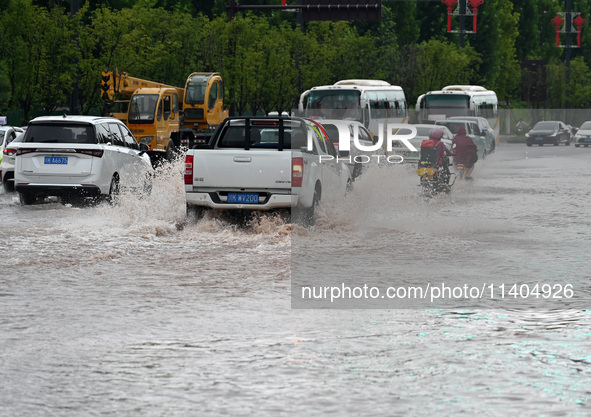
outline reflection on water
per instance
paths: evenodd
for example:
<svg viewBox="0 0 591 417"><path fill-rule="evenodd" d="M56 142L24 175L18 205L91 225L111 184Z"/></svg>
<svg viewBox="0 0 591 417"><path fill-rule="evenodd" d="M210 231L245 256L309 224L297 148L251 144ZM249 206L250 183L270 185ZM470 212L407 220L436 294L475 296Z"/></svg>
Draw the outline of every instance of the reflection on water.
<svg viewBox="0 0 591 417"><path fill-rule="evenodd" d="M417 175L403 167L371 170L357 182L351 196L339 206L321 207L317 224L312 230L289 224L283 216L256 215L243 225L210 213L203 220L185 222L181 165L161 174L150 196L122 196L119 205L66 206L53 202L21 208L15 195L0 194L0 205L3 272L0 276L0 373L0 415L116 415L135 416L240 415L458 415L585 415L589 394L589 311L560 303L545 307L532 300L512 305L487 303L451 309L431 307L370 310L291 310L292 253L303 255L311 267L322 261L340 269L342 275L357 265L366 265L387 281L392 275L376 254L388 254L404 283L426 278L425 257L436 260L433 276L535 281L567 281L575 284L579 298L589 299L587 257L590 247L589 220L580 214L590 210L586 155L567 148L527 150L506 144L478 167L474 183L459 184L450 195L424 202L419 196ZM306 279L313 283L324 282L312 269Z"/></svg>

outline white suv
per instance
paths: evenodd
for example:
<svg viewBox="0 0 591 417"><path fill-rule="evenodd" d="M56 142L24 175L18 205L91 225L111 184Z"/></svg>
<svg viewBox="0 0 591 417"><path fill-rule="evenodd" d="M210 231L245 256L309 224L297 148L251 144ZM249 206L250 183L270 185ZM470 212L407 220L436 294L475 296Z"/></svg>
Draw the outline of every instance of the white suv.
<svg viewBox="0 0 591 417"><path fill-rule="evenodd" d="M20 195L21 204L28 205L47 196L58 196L65 202L84 197L94 197L111 196L122 190L131 190L136 191L149 188L152 169L146 146L140 145L127 127L117 119L109 117L79 116L64 116L40 116L31 121L22 139L13 145L16 154L15 167L15 189Z"/></svg>

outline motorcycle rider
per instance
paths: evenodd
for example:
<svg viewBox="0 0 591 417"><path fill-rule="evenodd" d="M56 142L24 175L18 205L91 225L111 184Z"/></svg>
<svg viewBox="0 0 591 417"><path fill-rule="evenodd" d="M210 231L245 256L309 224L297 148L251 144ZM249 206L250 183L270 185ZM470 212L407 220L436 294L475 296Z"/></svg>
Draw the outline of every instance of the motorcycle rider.
<svg viewBox="0 0 591 417"><path fill-rule="evenodd" d="M430 133L429 137L434 143L433 148L437 148L437 156L436 167L441 167L443 170L445 179L448 184L450 176L449 165L449 159L447 155L451 155L451 153L446 149L445 145L441 140L444 134L443 130L439 128L434 128Z"/></svg>
<svg viewBox="0 0 591 417"><path fill-rule="evenodd" d="M522 119L520 119L518 123L516 125L517 133L520 135L524 135L528 129L528 124Z"/></svg>
<svg viewBox="0 0 591 417"><path fill-rule="evenodd" d="M464 126L458 126L457 134L452 141L453 161L455 168L459 164L463 164L465 168L464 179L472 179L471 176L474 166L478 159L478 155L477 153L478 149L472 138L466 134L466 130Z"/></svg>

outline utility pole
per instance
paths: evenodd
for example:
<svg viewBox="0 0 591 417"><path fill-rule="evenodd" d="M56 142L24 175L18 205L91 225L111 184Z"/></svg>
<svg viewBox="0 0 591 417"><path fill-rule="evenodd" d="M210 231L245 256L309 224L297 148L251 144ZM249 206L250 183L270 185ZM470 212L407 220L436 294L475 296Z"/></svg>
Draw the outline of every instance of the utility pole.
<svg viewBox="0 0 591 417"><path fill-rule="evenodd" d="M465 46L465 42L464 38L465 34L465 22L466 8L467 10L466 4L467 0L459 0L459 45L461 49Z"/></svg>
<svg viewBox="0 0 591 417"><path fill-rule="evenodd" d="M581 17L579 12L572 12L572 0L566 0L566 7L565 12L558 12L557 15L550 21L556 26L556 46L559 47L566 48L565 55L565 62L566 72L565 76L566 90L565 107L566 109L570 108L570 72L571 50L573 48L579 48L581 43L581 29L586 20ZM566 43L563 45L560 44L560 33L566 33ZM577 33L577 40L576 44L572 44L571 37L573 32ZM577 28L573 30L573 24Z"/></svg>
<svg viewBox="0 0 591 417"><path fill-rule="evenodd" d="M459 33L459 45L462 49L465 45L465 34L471 34L476 33L477 25L477 17L478 7L484 3L484 0L441 0L447 7L447 33ZM459 30L451 30L451 20L452 16L459 16ZM466 30L466 16L472 16L473 20L472 26L472 30ZM472 11L469 10L468 6L472 7ZM457 5L456 10L452 9Z"/></svg>

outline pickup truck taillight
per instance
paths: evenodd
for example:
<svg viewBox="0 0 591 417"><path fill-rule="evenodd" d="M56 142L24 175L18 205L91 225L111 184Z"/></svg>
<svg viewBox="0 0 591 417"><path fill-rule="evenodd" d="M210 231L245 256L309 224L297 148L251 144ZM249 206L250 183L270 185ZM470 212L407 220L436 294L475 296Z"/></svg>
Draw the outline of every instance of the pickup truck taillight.
<svg viewBox="0 0 591 417"><path fill-rule="evenodd" d="M191 155L186 155L185 160L184 182L185 184L192 185L193 183L193 163L194 157Z"/></svg>
<svg viewBox="0 0 591 417"><path fill-rule="evenodd" d="M292 187L301 187L302 185L304 167L303 158L301 157L293 157L292 160Z"/></svg>

